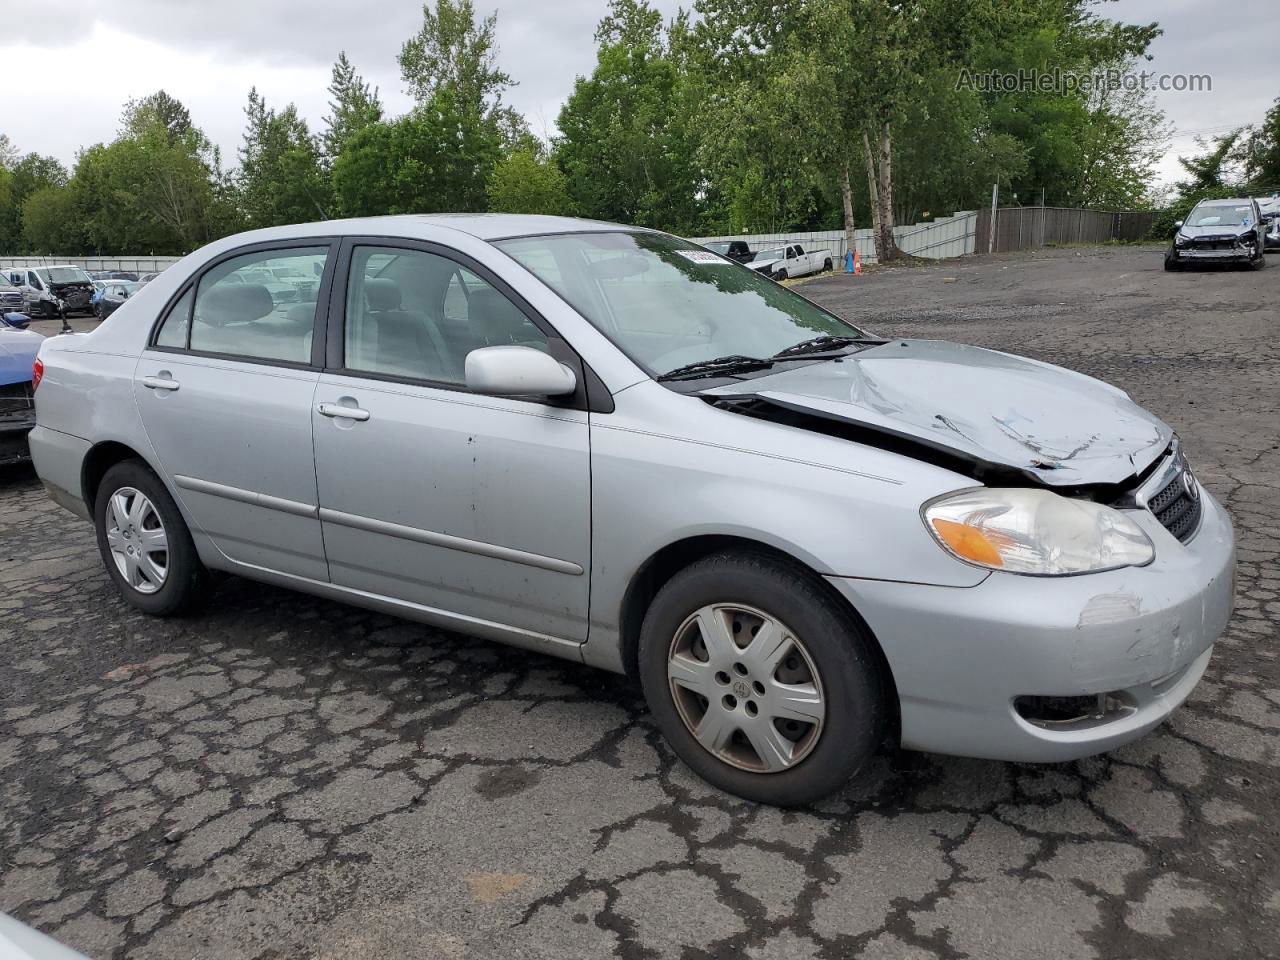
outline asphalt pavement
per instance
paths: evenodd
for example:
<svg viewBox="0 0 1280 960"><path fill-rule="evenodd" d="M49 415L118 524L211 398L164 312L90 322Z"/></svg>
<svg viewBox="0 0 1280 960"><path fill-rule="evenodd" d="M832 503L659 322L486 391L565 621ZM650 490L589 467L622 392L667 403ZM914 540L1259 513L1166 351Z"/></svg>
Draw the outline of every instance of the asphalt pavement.
<svg viewBox="0 0 1280 960"><path fill-rule="evenodd" d="M678 763L653 729L636 686L624 678L245 581L226 579L206 614L180 621L152 621L120 601L104 575L89 526L50 503L27 467L0 471L0 908L96 958L326 958L893 958L1179 958L1280 956L1280 256L1266 270L1164 274L1156 248L1105 247L983 258L808 281L801 292L879 333L969 341L1064 365L1118 384L1176 428L1199 478L1230 508L1240 540L1237 610L1193 699L1153 735L1111 754L1065 765L1017 765L906 753L882 756L860 782L811 811L785 812L716 793Z"/></svg>

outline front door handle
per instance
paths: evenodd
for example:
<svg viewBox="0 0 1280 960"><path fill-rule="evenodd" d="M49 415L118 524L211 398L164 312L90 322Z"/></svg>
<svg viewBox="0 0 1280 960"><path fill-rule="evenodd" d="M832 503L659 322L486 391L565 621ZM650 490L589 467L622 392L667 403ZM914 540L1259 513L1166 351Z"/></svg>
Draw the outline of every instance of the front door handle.
<svg viewBox="0 0 1280 960"><path fill-rule="evenodd" d="M160 376L144 376L141 380L142 385L149 389L155 389L172 391L176 391L181 387L179 382L166 376L162 375Z"/></svg>
<svg viewBox="0 0 1280 960"><path fill-rule="evenodd" d="M332 418L346 419L358 421L366 421L370 419L370 413L362 408L335 403L322 403L317 404L316 410L320 415Z"/></svg>

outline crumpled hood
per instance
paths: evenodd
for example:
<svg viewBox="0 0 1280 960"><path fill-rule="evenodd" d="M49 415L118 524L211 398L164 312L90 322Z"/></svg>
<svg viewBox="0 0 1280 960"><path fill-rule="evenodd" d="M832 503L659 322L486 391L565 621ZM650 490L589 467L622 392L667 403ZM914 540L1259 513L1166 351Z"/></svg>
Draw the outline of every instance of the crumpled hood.
<svg viewBox="0 0 1280 960"><path fill-rule="evenodd" d="M1217 238L1232 239L1254 231L1254 225L1224 225L1217 225L1189 226L1185 225L1178 229L1183 236L1192 239L1202 239Z"/></svg>
<svg viewBox="0 0 1280 960"><path fill-rule="evenodd" d="M1172 440L1172 429L1129 399L1122 391L1091 377L1048 364L980 348L941 341L893 341L841 359L809 364L705 391L711 397L751 397L781 407L863 427L973 461L979 474L989 467L1012 469L1039 484L1065 486L1119 483L1142 471L1159 457Z"/></svg>
<svg viewBox="0 0 1280 960"><path fill-rule="evenodd" d="M0 386L32 380L32 367L44 337L37 333L0 326Z"/></svg>

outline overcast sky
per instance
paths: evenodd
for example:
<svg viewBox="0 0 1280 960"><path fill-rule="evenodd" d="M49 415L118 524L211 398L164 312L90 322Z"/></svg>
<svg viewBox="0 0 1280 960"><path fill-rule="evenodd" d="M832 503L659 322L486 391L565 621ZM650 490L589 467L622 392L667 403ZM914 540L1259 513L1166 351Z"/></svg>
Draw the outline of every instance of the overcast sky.
<svg viewBox="0 0 1280 960"><path fill-rule="evenodd" d="M255 85L272 106L294 101L316 130L325 114L330 66L343 48L358 70L379 88L392 115L408 108L395 59L403 41L421 25L421 6L416 0L378 0L372 3L326 0L5 0L6 15L0 20L0 73L4 78L0 125L21 150L52 154L70 166L80 146L113 139L123 101L163 88L187 104L196 123L222 148L225 163L233 165L243 126L243 108L249 87ZM1152 47L1156 72L1210 74L1213 92L1163 93L1158 100L1178 131L1158 175L1166 181L1179 173L1174 156L1194 149L1195 135L1211 135L1259 119L1280 92L1280 0L1116 0L1101 5L1108 16L1129 22L1159 21L1166 31ZM479 10L497 10L501 65L520 83L507 96L540 134L553 134L556 116L577 75L589 73L594 64L593 29L606 8L606 0L541 0L537 3L476 0ZM670 15L680 0L656 0L655 6Z"/></svg>

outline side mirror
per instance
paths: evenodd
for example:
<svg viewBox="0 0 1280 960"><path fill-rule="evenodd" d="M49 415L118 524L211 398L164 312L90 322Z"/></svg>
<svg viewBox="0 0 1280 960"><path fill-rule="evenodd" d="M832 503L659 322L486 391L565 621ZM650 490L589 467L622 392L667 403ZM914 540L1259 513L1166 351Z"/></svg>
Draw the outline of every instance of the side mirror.
<svg viewBox="0 0 1280 960"><path fill-rule="evenodd" d="M562 396L573 392L577 387L575 372L546 353L530 347L512 345L487 347L471 351L465 358L465 378L467 387L476 393L499 396Z"/></svg>
<svg viewBox="0 0 1280 960"><path fill-rule="evenodd" d="M1180 220L1174 223L1174 230L1175 232L1181 228L1184 224L1184 221Z"/></svg>

